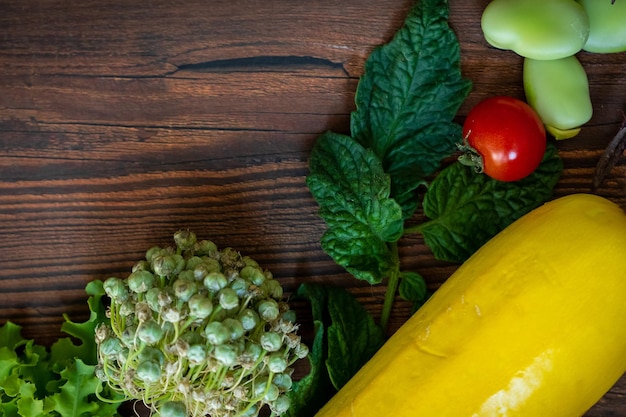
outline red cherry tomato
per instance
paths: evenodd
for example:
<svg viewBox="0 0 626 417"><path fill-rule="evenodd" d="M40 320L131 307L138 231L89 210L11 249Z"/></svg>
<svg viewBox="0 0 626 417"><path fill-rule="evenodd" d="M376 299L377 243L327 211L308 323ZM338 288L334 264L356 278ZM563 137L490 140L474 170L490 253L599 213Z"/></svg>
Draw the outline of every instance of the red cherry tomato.
<svg viewBox="0 0 626 417"><path fill-rule="evenodd" d="M526 103L516 98L505 96L496 96L481 101L469 112L463 127L463 136L471 152L478 155L479 170L492 178L503 181L514 181L522 179L532 173L540 164L546 150L546 135L543 123L534 110Z"/></svg>

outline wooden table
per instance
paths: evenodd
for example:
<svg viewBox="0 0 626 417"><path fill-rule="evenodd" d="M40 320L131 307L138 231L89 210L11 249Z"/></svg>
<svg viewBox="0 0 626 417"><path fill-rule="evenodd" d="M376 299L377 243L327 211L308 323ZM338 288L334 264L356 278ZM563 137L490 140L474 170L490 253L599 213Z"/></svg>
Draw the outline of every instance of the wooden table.
<svg viewBox="0 0 626 417"><path fill-rule="evenodd" d="M87 318L85 284L92 279L124 275L151 245L168 243L174 231L187 227L223 246L233 246L275 273L289 292L303 282L330 283L347 287L377 317L385 289L355 281L320 250L319 239L324 227L305 182L309 152L318 134L329 129L347 133L354 94L365 60L374 47L389 40L402 23L413 0L355 0L350 2L270 0L161 1L7 0L0 2L0 257L0 321L11 320L24 326L24 335L46 345L58 337L63 312L78 321ZM557 144L565 163L565 172L555 191L557 196L590 190L594 167L604 147L617 130L626 108L626 54L600 55L581 53L579 57L589 74L595 115L578 138ZM474 82L474 89L458 114L460 122L470 107L486 96L501 94L523 97L520 57L488 47L480 32L480 16L487 0L469 2L452 1L450 22L461 42L464 74ZM403 240L401 249L408 266L420 270L433 290L457 267L434 260L419 237ZM621 381L587 416L626 415L625 380ZM626 165L618 165L597 192L626 208ZM409 316L409 306L399 302L390 322L393 331Z"/></svg>

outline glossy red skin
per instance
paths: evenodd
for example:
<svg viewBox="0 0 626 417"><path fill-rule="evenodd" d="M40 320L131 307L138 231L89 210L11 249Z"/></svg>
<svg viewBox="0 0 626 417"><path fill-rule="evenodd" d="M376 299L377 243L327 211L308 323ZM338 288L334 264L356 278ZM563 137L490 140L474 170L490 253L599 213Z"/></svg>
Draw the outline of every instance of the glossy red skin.
<svg viewBox="0 0 626 417"><path fill-rule="evenodd" d="M546 147L546 135L544 126L541 120L534 110L524 101L509 96L496 96L484 100L479 103L469 112L463 127L463 135L468 145L472 148L481 156L483 164L483 172L492 178L503 181L517 181L529 175L539 166L545 153Z"/></svg>

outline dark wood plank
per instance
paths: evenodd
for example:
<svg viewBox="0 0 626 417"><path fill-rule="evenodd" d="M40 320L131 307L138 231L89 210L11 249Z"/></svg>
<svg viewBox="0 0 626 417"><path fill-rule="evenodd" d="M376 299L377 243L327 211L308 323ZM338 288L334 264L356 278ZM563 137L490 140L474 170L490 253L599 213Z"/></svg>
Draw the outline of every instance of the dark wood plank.
<svg viewBox="0 0 626 417"><path fill-rule="evenodd" d="M317 135L328 129L347 133L356 87L368 54L396 32L413 2L405 0L335 2L274 0L258 1L229 0L176 2L159 0L149 2L52 0L33 2L5 0L0 5L0 161L0 318L24 325L24 334L48 345L58 336L63 312L80 321L87 316L83 286L92 279L125 274L150 245L167 243L175 230L187 227L223 246L233 246L268 267L291 292L303 281L331 283L349 288L373 315L378 316L385 288L354 281L319 249L319 240L324 228L305 183L308 155ZM590 191L594 165L622 119L626 106L626 54L579 54L590 78L595 114L579 138L558 144L566 168L555 195ZM451 1L451 23L461 42L464 74L474 82L474 89L459 113L459 120L482 98L500 93L522 97L521 59L514 54L489 48L480 31L480 14L487 1L472 2ZM419 236L403 239L400 250L407 267L419 270L435 290L457 267L434 260ZM626 208L626 165L620 163L597 192ZM626 415L624 379L587 416ZM393 331L409 316L409 306L399 300L390 325ZM295 304L304 322L309 318L306 306Z"/></svg>

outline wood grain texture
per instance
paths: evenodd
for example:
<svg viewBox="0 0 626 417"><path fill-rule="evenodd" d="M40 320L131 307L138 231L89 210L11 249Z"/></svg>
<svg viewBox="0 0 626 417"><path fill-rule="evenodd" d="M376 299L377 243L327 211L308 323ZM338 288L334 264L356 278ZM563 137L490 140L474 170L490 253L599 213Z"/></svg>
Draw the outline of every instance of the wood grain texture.
<svg viewBox="0 0 626 417"><path fill-rule="evenodd" d="M87 318L85 284L92 279L125 274L150 246L168 243L176 229L189 228L223 246L231 246L252 257L274 273L289 292L303 282L331 283L349 288L374 316L378 316L385 287L359 283L334 264L318 246L324 227L305 182L309 152L317 136L328 129L347 133L350 113L354 108L354 94L365 60L374 47L390 40L414 2L406 0L357 0L349 2L271 0L153 1L1 0L0 5L0 245L0 321L11 320L24 326L24 335L47 345L58 336L63 312L78 321ZM556 196L590 190L594 167L604 147L616 131L626 110L626 54L579 54L589 75L595 115L578 138L557 144L565 163L565 172L556 189ZM486 0L466 2L452 0L450 21L461 42L463 71L475 87L458 114L459 122L478 100L498 93L523 97L520 57L490 48L483 40L479 22ZM406 267L420 270L433 290L457 268L435 260L418 236L401 241L401 254ZM623 379L588 415L593 417L626 415L626 384ZM597 192L626 208L626 165L619 164ZM399 301L390 323L393 331L409 316L409 306ZM303 320L310 319L305 305L295 305Z"/></svg>

